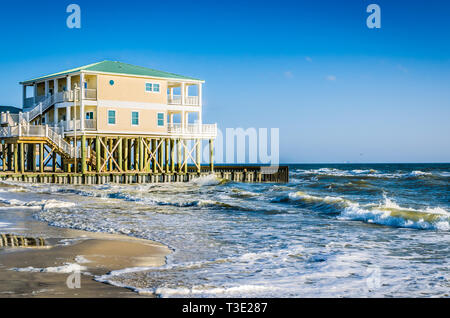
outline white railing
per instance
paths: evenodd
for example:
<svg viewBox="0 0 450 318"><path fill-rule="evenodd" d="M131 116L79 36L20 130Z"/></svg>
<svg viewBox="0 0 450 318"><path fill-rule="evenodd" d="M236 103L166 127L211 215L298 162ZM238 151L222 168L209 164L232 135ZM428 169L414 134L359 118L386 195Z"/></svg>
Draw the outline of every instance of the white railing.
<svg viewBox="0 0 450 318"><path fill-rule="evenodd" d="M198 96L185 96L185 105L197 106L199 105L198 100Z"/></svg>
<svg viewBox="0 0 450 318"><path fill-rule="evenodd" d="M12 114L8 112L2 112L0 116L0 124L6 124L11 126L16 125L18 124L19 120L19 114Z"/></svg>
<svg viewBox="0 0 450 318"><path fill-rule="evenodd" d="M81 124L80 120L70 120L67 126L67 121L61 121L60 124L61 126L65 127L65 131L74 131L75 126L77 130L81 130ZM88 119L84 120L84 129L87 130L96 130L97 128L97 121L94 119Z"/></svg>
<svg viewBox="0 0 450 318"><path fill-rule="evenodd" d="M86 119L84 122L84 128L90 130L96 130L97 126L97 121L94 119Z"/></svg>
<svg viewBox="0 0 450 318"><path fill-rule="evenodd" d="M168 95L168 104L179 105L181 105L182 104L181 95L174 95L172 96Z"/></svg>
<svg viewBox="0 0 450 318"><path fill-rule="evenodd" d="M185 97L184 105L193 106L198 106L199 104L199 97L197 96L185 96ZM182 105L182 96L180 95L168 95L168 104L175 105Z"/></svg>
<svg viewBox="0 0 450 318"><path fill-rule="evenodd" d="M190 124L184 126L184 128L181 124L177 123L178 124L168 124L168 132L169 134L180 135L191 135L204 137L208 136L215 137L217 134L217 124Z"/></svg>
<svg viewBox="0 0 450 318"><path fill-rule="evenodd" d="M66 142L61 135L52 128L47 125L31 125L21 125L2 127L0 129L0 137L4 138L15 137L45 137L51 140L54 144L58 146L61 150L72 158L76 157L75 156L75 147ZM80 158L80 149L77 149L77 158Z"/></svg>
<svg viewBox="0 0 450 318"><path fill-rule="evenodd" d="M97 89L84 89L84 99L88 99L95 100L97 99Z"/></svg>
<svg viewBox="0 0 450 318"><path fill-rule="evenodd" d="M47 97L43 96L37 96L36 99L32 98L27 98L25 101L25 107L30 109L23 113L27 121L33 120L37 116L41 114L51 106L56 103L67 102L73 102L74 99L79 100L79 90L74 93L73 89L69 91L59 92L55 94ZM84 89L84 99L97 100L97 89ZM32 107L27 107L30 102Z"/></svg>

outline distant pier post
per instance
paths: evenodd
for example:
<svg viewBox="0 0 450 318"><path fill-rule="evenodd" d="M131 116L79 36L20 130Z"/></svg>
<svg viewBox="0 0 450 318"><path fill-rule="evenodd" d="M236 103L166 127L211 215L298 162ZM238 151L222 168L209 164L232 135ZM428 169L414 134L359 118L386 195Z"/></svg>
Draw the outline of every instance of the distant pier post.
<svg viewBox="0 0 450 318"><path fill-rule="evenodd" d="M214 143L213 139L210 139L209 141L210 157L210 168L211 172L214 172Z"/></svg>

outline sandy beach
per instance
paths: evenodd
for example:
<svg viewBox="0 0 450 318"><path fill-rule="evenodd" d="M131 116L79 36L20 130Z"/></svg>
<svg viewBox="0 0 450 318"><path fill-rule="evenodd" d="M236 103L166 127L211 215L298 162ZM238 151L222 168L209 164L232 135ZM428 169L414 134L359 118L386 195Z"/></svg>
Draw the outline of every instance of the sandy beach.
<svg viewBox="0 0 450 318"><path fill-rule="evenodd" d="M9 225L1 228L1 233L12 233L20 235L45 237L47 247L37 248L0 248L0 297L146 297L153 297L148 294L142 295L125 288L117 287L95 281L94 276L106 274L110 271L139 266L162 266L165 262L165 257L171 251L163 245L155 242L125 236L90 232L52 227L43 222L34 220L28 211L21 211L17 209L10 209L7 213L3 213L1 217L2 222ZM79 282L75 276L74 271L80 271Z"/></svg>

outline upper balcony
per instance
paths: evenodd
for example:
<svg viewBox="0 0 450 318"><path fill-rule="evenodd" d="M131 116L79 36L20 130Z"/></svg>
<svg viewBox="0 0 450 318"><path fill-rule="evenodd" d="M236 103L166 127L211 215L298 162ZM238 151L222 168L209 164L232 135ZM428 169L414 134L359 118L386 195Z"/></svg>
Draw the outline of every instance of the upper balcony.
<svg viewBox="0 0 450 318"><path fill-rule="evenodd" d="M56 94L45 96L43 95L34 97L26 98L24 100L24 109L30 109L36 107L40 104L45 108L57 103L68 102L74 102L74 100L78 101L80 100L79 95L79 90L71 90L69 91L57 92ZM83 89L83 100L97 100L97 89Z"/></svg>
<svg viewBox="0 0 450 318"><path fill-rule="evenodd" d="M168 82L167 101L168 105L183 106L202 106L202 84L200 83L171 82Z"/></svg>
<svg viewBox="0 0 450 318"><path fill-rule="evenodd" d="M44 104L44 108L49 103L52 105L56 103L79 101L79 90L82 89L83 93L83 100L97 100L97 76L88 74L79 74L74 76L69 75L62 77L49 79L45 79L32 83L23 84L23 108L26 109L36 108L40 103Z"/></svg>
<svg viewBox="0 0 450 318"><path fill-rule="evenodd" d="M183 104L181 95L168 95L168 104L171 105L177 105L196 106L200 106L199 101L199 97L197 96L185 96L185 99L184 104Z"/></svg>

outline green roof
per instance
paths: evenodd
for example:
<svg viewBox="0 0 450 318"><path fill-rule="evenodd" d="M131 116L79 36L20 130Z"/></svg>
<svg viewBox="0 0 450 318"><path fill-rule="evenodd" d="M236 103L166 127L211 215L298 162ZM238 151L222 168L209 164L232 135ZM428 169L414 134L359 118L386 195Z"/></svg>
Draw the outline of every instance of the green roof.
<svg viewBox="0 0 450 318"><path fill-rule="evenodd" d="M23 110L22 109L17 107L11 106L0 106L0 112L7 112L9 111L11 113L18 113Z"/></svg>
<svg viewBox="0 0 450 318"><path fill-rule="evenodd" d="M104 61L92 64L91 64L68 70L43 76L25 81L20 84L25 84L58 76L61 76L82 71L88 71L108 73L115 74L122 74L153 77L170 79L193 80L201 80L194 78L180 75L152 69L144 67L129 64L116 61Z"/></svg>

